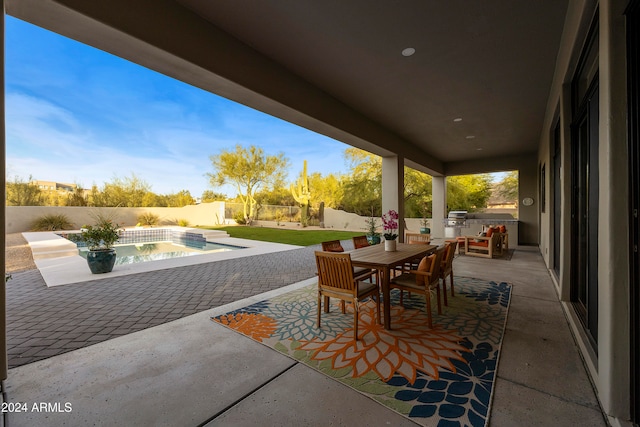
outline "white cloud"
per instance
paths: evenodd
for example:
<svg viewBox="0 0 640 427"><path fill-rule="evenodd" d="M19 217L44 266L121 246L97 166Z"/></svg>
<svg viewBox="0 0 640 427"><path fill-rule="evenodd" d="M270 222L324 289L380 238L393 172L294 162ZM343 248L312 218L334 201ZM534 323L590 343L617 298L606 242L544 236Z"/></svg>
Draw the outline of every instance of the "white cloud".
<svg viewBox="0 0 640 427"><path fill-rule="evenodd" d="M343 150L346 145L306 130L252 111L237 115L237 105L229 115L223 110L218 112L226 124L215 128L203 120L199 125L194 117L185 122L159 119L150 125L148 110L142 118L131 115L128 128L100 129L80 118L74 112L48 101L25 94L14 92L7 94L7 162L11 176L82 184L87 189L94 183L100 186L116 177L125 177L134 174L151 185L154 192L164 194L187 189L196 197L209 187L207 173L212 171L209 156L216 154L222 149L232 148L237 144L262 146L267 154L282 152L290 159L289 177L291 181L296 179L302 167L303 160L308 160L310 173L318 171L325 174L344 170ZM234 196L236 191L230 187L214 190Z"/></svg>
<svg viewBox="0 0 640 427"><path fill-rule="evenodd" d="M88 188L94 183L100 185L116 176L120 177L129 176L133 173L150 184L155 192L163 193L188 189L198 196L207 186L207 180L204 174L209 166L208 156L204 154L199 156L189 153L190 144L184 144L185 137L173 146L166 144L145 156L135 155L124 149L100 140L74 117L73 113L43 100L26 95L13 93L7 96L7 162L10 175L25 178L32 176L37 179L79 183ZM205 140L205 136L194 133L188 136L188 141Z"/></svg>
<svg viewBox="0 0 640 427"><path fill-rule="evenodd" d="M87 131L83 129L70 111L38 98L18 93L7 93L6 98L6 122L7 146L18 150L41 150L45 152L71 154L88 137Z"/></svg>

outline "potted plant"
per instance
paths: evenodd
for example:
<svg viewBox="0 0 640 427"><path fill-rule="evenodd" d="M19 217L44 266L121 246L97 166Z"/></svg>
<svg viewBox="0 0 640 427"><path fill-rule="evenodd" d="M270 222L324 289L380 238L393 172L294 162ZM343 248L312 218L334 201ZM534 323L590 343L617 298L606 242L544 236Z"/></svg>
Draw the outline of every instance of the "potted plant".
<svg viewBox="0 0 640 427"><path fill-rule="evenodd" d="M420 225L421 225L420 229L420 233L423 234L430 234L430 229L428 226L429 224L427 218L425 218L423 217L420 221Z"/></svg>
<svg viewBox="0 0 640 427"><path fill-rule="evenodd" d="M370 245L378 244L381 242L380 233L377 232L377 219L372 216L365 220L367 227L367 231L366 236L368 241Z"/></svg>
<svg viewBox="0 0 640 427"><path fill-rule="evenodd" d="M389 210L388 212L382 215L382 218L384 233L383 235L385 239L385 251L396 251L396 242L398 225L398 221L399 215L395 210Z"/></svg>
<svg viewBox="0 0 640 427"><path fill-rule="evenodd" d="M81 236L89 250L87 257L87 262L92 273L97 274L106 273L112 271L116 258L116 251L112 248L120 236L121 227L108 219L99 221L96 225L86 225L81 228Z"/></svg>

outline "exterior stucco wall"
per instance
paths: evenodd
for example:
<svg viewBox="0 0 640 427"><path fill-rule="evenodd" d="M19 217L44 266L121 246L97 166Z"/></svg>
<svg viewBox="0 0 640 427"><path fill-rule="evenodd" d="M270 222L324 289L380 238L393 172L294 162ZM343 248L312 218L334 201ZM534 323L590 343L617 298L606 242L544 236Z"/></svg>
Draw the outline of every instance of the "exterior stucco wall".
<svg viewBox="0 0 640 427"><path fill-rule="evenodd" d="M368 229L366 221L369 217L361 216L356 214L330 208L325 208L325 228L330 229L350 231L363 231L363 235ZM406 231L413 232L419 232L421 225L421 219L417 218L405 218L406 226L407 226ZM378 226L378 232L382 233L382 223L380 218L376 218ZM432 220L428 218L428 222L430 229L432 226Z"/></svg>
<svg viewBox="0 0 640 427"><path fill-rule="evenodd" d="M630 419L630 337L628 297L629 288L627 194L628 187L626 108L626 50L624 12L628 0L603 0L599 2L589 1L576 1L571 3L565 24L565 29L539 147L538 164L546 164L546 211L540 215L541 236L540 243L541 253L550 269L553 251L560 250L561 273L557 280L559 297L563 302L578 344L597 390L598 398L612 425L624 425ZM599 83L600 105L599 157L598 314L598 337L597 353L591 350L571 305L571 165L571 125L572 117L570 84L588 29L597 7L599 11ZM551 166L553 127L560 118L562 167L561 198L562 210L560 248L553 248L553 176Z"/></svg>
<svg viewBox="0 0 640 427"><path fill-rule="evenodd" d="M553 173L550 150L552 150L553 132L553 125L548 133L543 131L540 145L539 160L540 170L544 164L545 174L544 184L542 179L538 179L538 194L545 193L545 200L539 200L540 204L544 204L545 208L544 213L540 207L540 226L539 247L545 263L549 267L553 266L550 260L552 255L551 253L552 247L550 242L553 241L552 228L553 206L551 202L553 196L552 191L553 186L550 185ZM545 185L543 193L541 190L541 185Z"/></svg>
<svg viewBox="0 0 640 427"><path fill-rule="evenodd" d="M539 211L540 201L538 197L538 165L534 160L523 165L518 169L519 173L519 205L518 218L520 222L518 235L520 244L529 245L535 245L539 243ZM523 198L532 198L535 202L530 206L524 206L522 202Z"/></svg>
<svg viewBox="0 0 640 427"><path fill-rule="evenodd" d="M204 225L210 226L231 223L235 225L235 221L225 218L225 202L214 202L175 208L103 208L81 207L38 207L34 206L18 207L6 207L6 225L7 233L12 233L30 231L33 220L44 215L57 214L65 214L77 229L86 224L93 224L95 215L99 213L109 215L113 214L113 219L117 222L131 227L137 223L137 216L142 213L153 213L159 216L161 222L170 222L177 219L187 219L191 226ZM368 217L329 208L325 208L325 228L330 229L350 231L363 231L363 235L367 228L366 221ZM418 232L421 226L421 218L406 218L407 231ZM380 218L377 217L378 231L382 233L382 224ZM428 226L432 227L432 220L428 218Z"/></svg>
<svg viewBox="0 0 640 427"><path fill-rule="evenodd" d="M161 222L169 222L185 218L191 226L202 225L214 225L223 223L225 211L223 202L212 202L178 208L149 208L145 207L135 208L108 208L74 207L26 206L22 207L12 206L6 207L6 220L5 224L7 233L12 233L30 231L34 220L45 215L64 214L79 229L82 225L95 223L95 214L101 214L107 216L120 224L127 226L137 225L137 216L143 213L152 213L158 215Z"/></svg>

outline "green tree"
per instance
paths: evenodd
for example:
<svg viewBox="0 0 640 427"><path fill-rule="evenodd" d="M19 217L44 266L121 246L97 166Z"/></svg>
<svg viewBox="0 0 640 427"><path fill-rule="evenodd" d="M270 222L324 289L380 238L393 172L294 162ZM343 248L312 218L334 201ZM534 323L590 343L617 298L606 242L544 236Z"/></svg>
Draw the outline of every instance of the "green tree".
<svg viewBox="0 0 640 427"><path fill-rule="evenodd" d="M76 187L73 192L69 193L66 200L66 206L87 206L88 202L87 197L84 190L81 185L76 184Z"/></svg>
<svg viewBox="0 0 640 427"><path fill-rule="evenodd" d="M451 176L447 177L447 200L448 210L465 210L469 212L474 212L485 208L488 200L491 195L491 184L492 180L490 174L478 174L476 175L471 175Z"/></svg>
<svg viewBox="0 0 640 427"><path fill-rule="evenodd" d="M345 149L345 158L350 166L350 172L340 183L342 197L340 205L341 209L361 215L381 216L382 175L381 173L382 161L381 157L356 148ZM432 179L429 175L405 166L404 171L404 187L405 217L421 217L425 210L431 215L432 195Z"/></svg>
<svg viewBox="0 0 640 427"><path fill-rule="evenodd" d="M36 185L32 183L32 176L29 176L28 181L23 181L20 177L16 176L12 181L6 183L6 206L42 206L44 202L44 196L40 188Z"/></svg>
<svg viewBox="0 0 640 427"><path fill-rule="evenodd" d="M343 197L340 204L340 208L348 212L352 212L361 215L371 215L372 209L375 216L381 216L381 210L382 180L381 169L382 161L381 157L375 155L359 149L351 147L345 150L344 156L350 167L350 172L345 178L342 183L343 193Z"/></svg>
<svg viewBox="0 0 640 427"><path fill-rule="evenodd" d="M64 206L66 202L66 195L61 194L61 192L55 189L46 189L41 192L42 198L42 206Z"/></svg>
<svg viewBox="0 0 640 427"><path fill-rule="evenodd" d="M123 187L112 183L105 183L100 192L102 202L96 206L114 207L121 206L129 207L131 206Z"/></svg>
<svg viewBox="0 0 640 427"><path fill-rule="evenodd" d="M89 201L89 206L108 207L140 207L157 206L162 199L158 199L157 195L151 192L151 185L133 173L128 177L121 178L116 176L111 182L106 182L100 190L94 183L90 192ZM167 205L161 203L160 206Z"/></svg>
<svg viewBox="0 0 640 427"><path fill-rule="evenodd" d="M145 206L144 201L146 195L151 192L151 185L142 179L137 177L133 172L130 177L126 177L122 178L114 177L112 185L113 188L117 189L122 198L120 202L120 206L137 207Z"/></svg>
<svg viewBox="0 0 640 427"><path fill-rule="evenodd" d="M312 190L314 195L313 206L317 208L321 202L325 202L325 207L338 208L344 196L342 182L343 178L339 175L331 174L324 176L317 171L309 176L309 185Z"/></svg>
<svg viewBox="0 0 640 427"><path fill-rule="evenodd" d="M497 195L503 198L507 201L514 201L517 203L518 199L519 183L519 176L518 171L509 171L504 177L501 181L496 184L495 189Z"/></svg>
<svg viewBox="0 0 640 427"><path fill-rule="evenodd" d="M104 203L104 196L98 187L95 183L91 185L91 189L88 194L87 201L87 206L101 207L106 206Z"/></svg>
<svg viewBox="0 0 640 427"><path fill-rule="evenodd" d="M432 178L430 175L405 166L404 171L404 189L405 217L413 218L422 217L432 217Z"/></svg>
<svg viewBox="0 0 640 427"><path fill-rule="evenodd" d="M222 193L218 193L210 190L206 190L202 193L201 198L201 202L203 203L207 203L217 201L223 201L228 199L227 195Z"/></svg>
<svg viewBox="0 0 640 427"><path fill-rule="evenodd" d="M253 146L246 148L236 144L235 151L223 150L217 155L210 156L214 172L208 174L212 186L221 185L228 183L235 185L243 205L243 217L249 225L255 216L257 202L254 196L261 189L270 185L280 185L284 182L288 166L288 160L283 153L276 155L265 155L261 148Z"/></svg>
<svg viewBox="0 0 640 427"><path fill-rule="evenodd" d="M296 203L291 193L288 189L281 187L272 188L264 189L260 191L255 194L255 198L260 205L267 205L290 206L295 206Z"/></svg>
<svg viewBox="0 0 640 427"><path fill-rule="evenodd" d="M140 207L170 207L170 199L168 195L161 195L151 192L146 192L142 198Z"/></svg>
<svg viewBox="0 0 640 427"><path fill-rule="evenodd" d="M183 190L176 193L167 195L166 197L168 200L168 207L182 207L195 204L195 199L193 198L188 190Z"/></svg>

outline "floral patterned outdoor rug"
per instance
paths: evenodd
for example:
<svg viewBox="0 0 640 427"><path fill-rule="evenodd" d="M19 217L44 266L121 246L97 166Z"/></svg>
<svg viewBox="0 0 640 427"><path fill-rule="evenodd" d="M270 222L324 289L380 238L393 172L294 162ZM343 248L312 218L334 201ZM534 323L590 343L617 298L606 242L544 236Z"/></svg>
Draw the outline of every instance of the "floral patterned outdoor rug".
<svg viewBox="0 0 640 427"><path fill-rule="evenodd" d="M317 329L317 289L313 285L218 316L212 319L297 360L353 388L363 394L423 425L436 426L483 426L487 424L498 360L510 301L511 285L460 277L455 280L455 297L449 297L449 307L443 307L443 315L437 315L434 303L434 329L428 329L423 297L405 294L404 308L399 305L399 291L393 290L391 297L392 330L388 331L375 322L375 304L372 300L361 305L358 330L359 340L354 346L352 306L347 305L347 314L341 313L339 300L332 299L331 313L322 313L322 328Z"/></svg>

